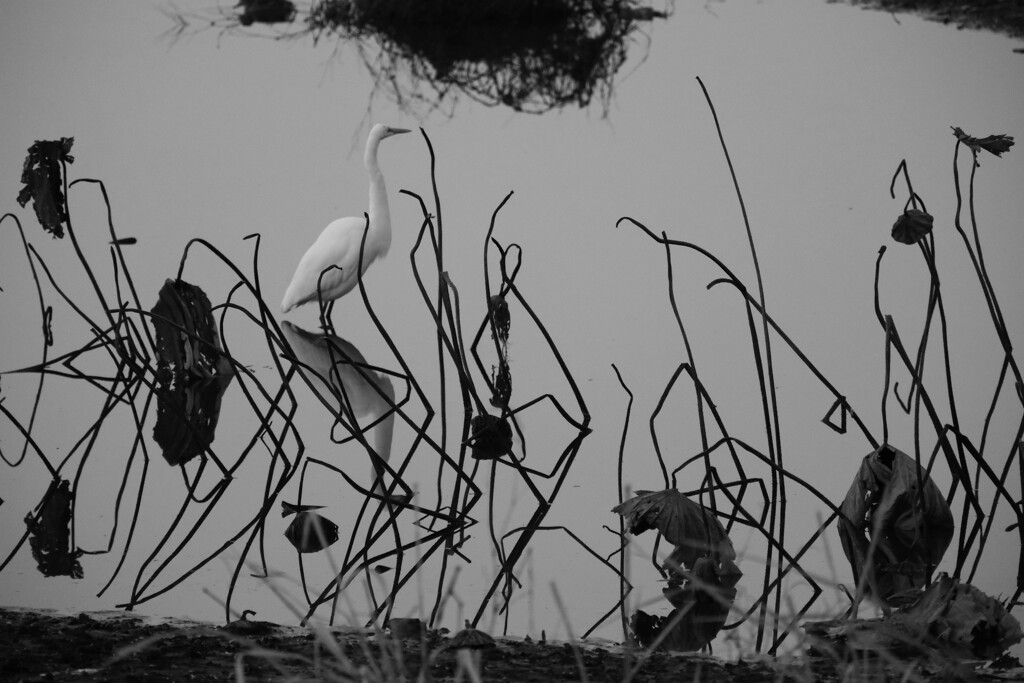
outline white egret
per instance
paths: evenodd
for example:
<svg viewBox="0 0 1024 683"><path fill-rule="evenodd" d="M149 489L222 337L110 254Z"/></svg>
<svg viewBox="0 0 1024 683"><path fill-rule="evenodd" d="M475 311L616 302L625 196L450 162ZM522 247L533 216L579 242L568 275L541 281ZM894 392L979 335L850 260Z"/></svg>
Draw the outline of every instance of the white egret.
<svg viewBox="0 0 1024 683"><path fill-rule="evenodd" d="M361 244L366 223L365 217L345 217L331 222L302 257L283 298L282 311L286 313L300 305L318 300L318 281L323 302L332 302L350 292L358 283ZM378 146L382 140L393 135L410 132L406 129L395 128L377 123L370 131L364 154L364 163L369 179L369 225L362 262L362 273L375 259L385 256L391 244L391 222L384 178L378 164L377 156ZM332 266L341 267L329 270L320 280L321 273Z"/></svg>

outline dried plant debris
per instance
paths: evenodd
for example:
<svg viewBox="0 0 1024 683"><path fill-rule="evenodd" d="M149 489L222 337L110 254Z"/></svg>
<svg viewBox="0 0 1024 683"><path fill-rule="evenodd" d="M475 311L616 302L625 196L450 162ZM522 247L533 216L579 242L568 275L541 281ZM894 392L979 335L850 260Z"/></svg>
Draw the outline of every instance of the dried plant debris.
<svg viewBox="0 0 1024 683"><path fill-rule="evenodd" d="M915 601L895 613L894 618L906 628L919 635L921 640L943 650L952 656L967 659L995 659L1008 648L1024 639L1020 623L1007 610L1005 605L971 585L940 573L934 582L919 595Z"/></svg>
<svg viewBox="0 0 1024 683"><path fill-rule="evenodd" d="M69 154L74 141L72 137L46 141L36 141L29 149L24 164L21 180L23 186L16 200L23 208L31 198L36 216L43 228L57 238L63 238L64 234L63 224L69 221L63 190L62 163L73 163L74 157Z"/></svg>
<svg viewBox="0 0 1024 683"><path fill-rule="evenodd" d="M72 540L72 512L74 497L69 480L57 478L51 481L42 501L35 511L24 518L28 529L31 550L40 572L46 577L67 576L77 579L83 578L83 570L79 560L83 552L73 547Z"/></svg>
<svg viewBox="0 0 1024 683"><path fill-rule="evenodd" d="M512 429L507 419L487 413L482 413L472 418L470 443L472 457L478 459L495 459L511 452L513 441Z"/></svg>
<svg viewBox="0 0 1024 683"><path fill-rule="evenodd" d="M503 349L507 343L509 338L511 318L507 300L502 295L494 295L490 297L488 305L490 318L492 325L492 337L501 343Z"/></svg>
<svg viewBox="0 0 1024 683"><path fill-rule="evenodd" d="M1004 134L992 135L981 138L977 138L966 134L963 130L958 127L952 126L954 136L963 144L970 148L975 158L975 165L978 165L977 157L981 150L987 151L995 156L999 157L1006 152L1015 144L1013 136Z"/></svg>
<svg viewBox="0 0 1024 683"><path fill-rule="evenodd" d="M607 105L613 76L625 61L630 38L638 23L668 16L631 0L442 0L427 3L404 0L322 0L313 4L307 22L315 36L330 32L348 39L372 38L382 46L381 55L366 64L381 83L395 84L398 72L408 72L413 82L430 84L441 101L453 88L484 104L508 106L517 111L542 112L570 104L586 107L596 93ZM400 102L411 98L398 93Z"/></svg>
<svg viewBox="0 0 1024 683"><path fill-rule="evenodd" d="M635 534L656 528L665 539L676 546L662 567L669 575L667 587L662 591L675 609L665 617L658 617L638 610L631 619L630 625L637 642L645 647L658 643L661 648L682 651L699 650L712 641L725 623L737 592L735 587L743 574L735 562L737 556L728 535L714 512L694 502L674 488L658 492L638 491L637 496L612 509L626 518L628 531Z"/></svg>
<svg viewBox="0 0 1024 683"><path fill-rule="evenodd" d="M932 584L916 594L911 602L881 618L863 619L836 619L827 621L805 622L802 626L812 642L811 655L824 654L842 660L858 653L874 652L882 655L892 663L916 660L936 668L964 662L995 661L1012 646L1024 639L1020 623L1008 611L1006 605L971 585L940 573Z"/></svg>
<svg viewBox="0 0 1024 683"><path fill-rule="evenodd" d="M914 209L906 209L899 217L893 225L891 233L892 238L898 242L909 245L917 243L932 231L933 223L933 217L925 211Z"/></svg>
<svg viewBox="0 0 1024 683"><path fill-rule="evenodd" d="M954 529L952 513L941 492L928 475L909 456L890 446L883 445L865 457L840 508L842 515L839 526L840 540L858 586L864 584L865 593L882 604L899 605L910 599L924 586L952 540Z"/></svg>
<svg viewBox="0 0 1024 683"><path fill-rule="evenodd" d="M651 529L657 529L665 539L677 547L669 559L691 571L700 557L709 557L717 564L734 563L737 557L726 531L714 512L691 500L674 488L661 491L638 491L635 497L615 507L611 510L625 517L629 533L638 534Z"/></svg>
<svg viewBox="0 0 1024 683"><path fill-rule="evenodd" d="M182 464L203 453L212 444L220 410L221 398L233 376L233 367L222 350L209 299L200 288L183 281L168 279L161 289L158 302L150 312L156 333L158 407L154 438L163 450L164 457L170 465Z"/></svg>
<svg viewBox="0 0 1024 683"><path fill-rule="evenodd" d="M660 617L638 610L631 617L630 628L637 643L645 648L657 644L661 649L679 651L696 651L708 645L717 635L725 624L737 593L735 586L740 577L740 572L734 563L727 563L731 570L720 572L711 559L704 557L696 560L692 571L685 574L673 573L663 592L674 608L666 617Z"/></svg>

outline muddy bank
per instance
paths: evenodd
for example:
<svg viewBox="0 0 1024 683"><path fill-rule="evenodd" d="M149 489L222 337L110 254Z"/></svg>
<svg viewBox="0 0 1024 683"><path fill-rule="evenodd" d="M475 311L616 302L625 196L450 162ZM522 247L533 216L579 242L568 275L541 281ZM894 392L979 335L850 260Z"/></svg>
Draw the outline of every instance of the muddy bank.
<svg viewBox="0 0 1024 683"><path fill-rule="evenodd" d="M344 665L309 630L257 622L221 627L190 622L165 620L153 623L128 613L107 612L72 616L43 611L0 608L0 681L233 681L239 669L247 681L298 680L345 680L344 671L367 667L372 681L381 673L386 680L412 679L425 663L432 681L453 680L460 655L447 646L449 637L431 633L423 642L413 639L397 641L389 637L348 630L331 631L348 663ZM635 650L609 644L574 647L564 643L547 643L499 638L497 646L481 653L483 676L486 681L582 681L581 666L588 681L622 682L640 664L633 681L662 681L677 680L711 682L839 681L841 674L834 661L821 657L807 657L799 661L785 663L768 658L742 662L726 662L706 655L654 654L639 664ZM961 677L946 680L1017 680L1015 671L978 670L975 662L962 668Z"/></svg>

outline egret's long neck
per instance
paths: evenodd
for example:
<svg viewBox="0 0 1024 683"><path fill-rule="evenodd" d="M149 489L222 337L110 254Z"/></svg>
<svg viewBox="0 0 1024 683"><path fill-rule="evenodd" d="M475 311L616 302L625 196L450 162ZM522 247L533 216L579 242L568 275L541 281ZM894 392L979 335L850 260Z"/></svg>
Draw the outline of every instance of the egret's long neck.
<svg viewBox="0 0 1024 683"><path fill-rule="evenodd" d="M386 253L390 245L390 215L384 178L377 160L377 151L380 140L372 140L365 150L364 163L368 175L369 185L369 204L370 232L377 237L372 242L380 246L380 255Z"/></svg>

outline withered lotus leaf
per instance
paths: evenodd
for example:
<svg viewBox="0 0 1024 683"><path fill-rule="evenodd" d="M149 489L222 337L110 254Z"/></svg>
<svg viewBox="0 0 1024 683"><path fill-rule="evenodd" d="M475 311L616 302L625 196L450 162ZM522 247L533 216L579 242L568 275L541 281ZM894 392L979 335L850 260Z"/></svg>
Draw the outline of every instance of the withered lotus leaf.
<svg viewBox="0 0 1024 683"><path fill-rule="evenodd" d="M714 512L690 500L674 488L658 492L638 491L635 497L612 509L625 518L630 533L636 534L656 528L667 541L676 546L663 565L669 573L668 585L663 592L675 609L664 618L638 611L632 616L631 627L637 642L646 647L663 635L660 648L685 652L699 650L712 641L726 621L737 592L735 587L742 574L735 561L737 556L725 529Z"/></svg>
<svg viewBox="0 0 1024 683"><path fill-rule="evenodd" d="M73 164L74 158L69 153L74 141L74 137L57 140L37 141L29 148L24 164L21 179L23 186L16 200L23 208L31 198L36 216L43 228L57 238L63 238L64 234L63 224L69 221L64 200L61 162Z"/></svg>
<svg viewBox="0 0 1024 683"><path fill-rule="evenodd" d="M959 141L971 148L975 155L981 150L985 150L998 157L1009 150L1015 143L1013 136L1004 134L991 135L979 138L966 134L961 128L953 126L952 128L955 136Z"/></svg>
<svg viewBox="0 0 1024 683"><path fill-rule="evenodd" d="M471 421L471 435L469 440L472 457L476 459L495 459L510 452L513 444L512 429L507 420L500 416L482 413L473 417Z"/></svg>
<svg viewBox="0 0 1024 683"><path fill-rule="evenodd" d="M167 279L160 292L158 301L151 311L156 337L156 352L158 357L157 390L158 405L154 439L161 446L165 460L172 465L182 464L202 453L212 444L220 410L221 398L233 376L233 368L222 350L209 299L200 288L183 281Z"/></svg>
<svg viewBox="0 0 1024 683"><path fill-rule="evenodd" d="M651 529L657 529L667 541L678 547L669 558L690 570L700 557L709 557L718 565L735 562L737 556L724 527L712 511L690 500L678 490L668 489L661 491L637 491L635 497L611 509L626 519L628 532L638 534Z"/></svg>
<svg viewBox="0 0 1024 683"><path fill-rule="evenodd" d="M913 459L891 446L883 445L865 457L840 508L839 534L844 552L851 565L855 582L860 585L862 576L866 574L865 593L882 604L901 604L926 585L929 576L944 554L954 534L954 523L950 509L938 487Z"/></svg>
<svg viewBox="0 0 1024 683"><path fill-rule="evenodd" d="M891 232L893 239L904 244L912 245L918 242L933 230L933 216L923 211L915 209L907 209L894 223Z"/></svg>
<svg viewBox="0 0 1024 683"><path fill-rule="evenodd" d="M314 512L304 511L297 513L287 528L284 535L300 553L308 553L317 552L328 547L337 541L339 537L338 526L332 521L325 517Z"/></svg>
<svg viewBox="0 0 1024 683"><path fill-rule="evenodd" d="M63 479L53 479L50 484L41 502L34 512L24 519L28 528L31 551L43 576L69 576L80 580L84 574L79 559L83 552L72 546L71 533L72 509L74 494L70 487L70 481Z"/></svg>

